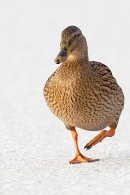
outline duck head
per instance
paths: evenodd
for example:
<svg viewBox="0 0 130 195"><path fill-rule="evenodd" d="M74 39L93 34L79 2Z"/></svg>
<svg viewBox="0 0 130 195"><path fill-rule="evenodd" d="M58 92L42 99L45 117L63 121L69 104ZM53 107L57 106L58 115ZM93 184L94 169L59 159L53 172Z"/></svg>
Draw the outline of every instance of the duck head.
<svg viewBox="0 0 130 195"><path fill-rule="evenodd" d="M87 44L86 40L81 31L78 27L74 26L69 26L63 30L61 35L60 50L59 54L57 56L54 61L57 64L59 64L66 61L67 60L75 60L81 58L87 57L88 54L87 49Z"/></svg>

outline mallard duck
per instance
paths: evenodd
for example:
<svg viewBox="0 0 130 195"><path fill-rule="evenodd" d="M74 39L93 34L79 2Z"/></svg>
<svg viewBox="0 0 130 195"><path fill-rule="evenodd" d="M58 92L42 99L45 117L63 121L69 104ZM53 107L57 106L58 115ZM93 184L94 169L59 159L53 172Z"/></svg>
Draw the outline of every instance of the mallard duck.
<svg viewBox="0 0 130 195"><path fill-rule="evenodd" d="M60 46L61 50L55 60L54 60L56 64L60 64L59 68L50 76L46 82L45 86L43 91L46 102L52 112L57 117L62 120L66 128L71 131L72 137L73 138L76 152L75 157L69 163L92 162L97 161L100 159L93 158L89 158L83 155L80 151L78 145L78 135L76 131L76 127L85 130L94 131L102 130L102 131L99 134L86 144L84 148L87 150L91 148L95 145L100 142L106 137L110 137L114 136L122 110L124 106L124 97L123 92L121 88L117 83L116 79L114 78L110 69L105 65L99 62L93 61L89 61L88 54L88 49L86 39L79 28L75 26L69 26L62 31L61 38ZM109 125L110 130L103 130L104 128L108 127Z"/></svg>

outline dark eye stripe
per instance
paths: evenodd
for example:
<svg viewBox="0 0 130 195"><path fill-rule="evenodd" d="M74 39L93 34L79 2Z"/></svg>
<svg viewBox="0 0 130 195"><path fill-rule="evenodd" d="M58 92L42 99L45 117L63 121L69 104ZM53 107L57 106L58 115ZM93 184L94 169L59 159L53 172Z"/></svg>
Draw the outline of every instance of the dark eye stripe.
<svg viewBox="0 0 130 195"><path fill-rule="evenodd" d="M80 36L80 32L79 34L75 34L73 38L69 40L68 45L69 47L75 38Z"/></svg>

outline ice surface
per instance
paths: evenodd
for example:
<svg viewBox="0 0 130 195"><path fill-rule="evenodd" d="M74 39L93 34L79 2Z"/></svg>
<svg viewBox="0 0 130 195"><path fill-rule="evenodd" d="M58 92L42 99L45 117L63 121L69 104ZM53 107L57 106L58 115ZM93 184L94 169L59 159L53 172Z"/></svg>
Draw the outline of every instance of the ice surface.
<svg viewBox="0 0 130 195"><path fill-rule="evenodd" d="M77 195L96 194L105 195L130 194L130 109L130 89L129 85L130 65L130 4L128 0L112 1L95 0L91 1L81 0L73 1L27 0L1 0L0 3L0 195ZM90 151L84 151L84 146L97 132L82 131L78 128L79 138L79 147L84 154L90 157L100 158L100 162L71 165L67 162L74 157L74 147L70 132L66 130L62 122L55 117L50 111L46 104L42 94L42 90L46 80L54 71L58 67L53 61L59 51L60 32L69 25L77 25L86 37L88 42L90 60L99 61L109 66L117 80L123 89L125 96L125 108L121 116L115 137L107 138L101 143L92 148Z"/></svg>

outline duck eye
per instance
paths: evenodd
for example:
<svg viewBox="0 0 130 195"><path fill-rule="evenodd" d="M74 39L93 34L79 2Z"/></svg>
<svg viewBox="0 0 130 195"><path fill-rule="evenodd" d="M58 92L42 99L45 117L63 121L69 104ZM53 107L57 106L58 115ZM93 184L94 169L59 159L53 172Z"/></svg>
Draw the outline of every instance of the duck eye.
<svg viewBox="0 0 130 195"><path fill-rule="evenodd" d="M65 53L67 50L67 46L65 46L64 49Z"/></svg>
<svg viewBox="0 0 130 195"><path fill-rule="evenodd" d="M78 36L75 34L74 37L75 38Z"/></svg>
<svg viewBox="0 0 130 195"><path fill-rule="evenodd" d="M74 34L74 37L72 38L77 38L80 34Z"/></svg>

